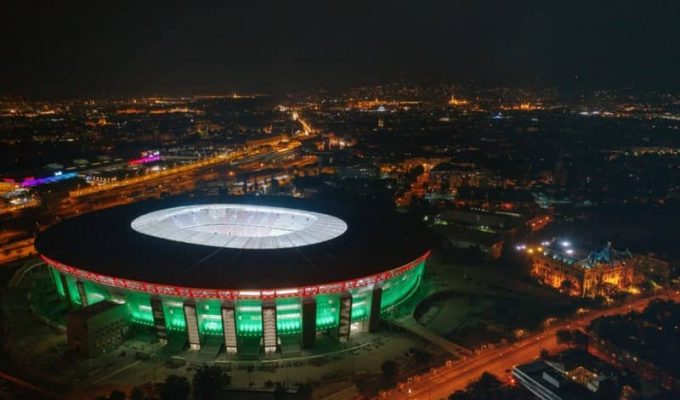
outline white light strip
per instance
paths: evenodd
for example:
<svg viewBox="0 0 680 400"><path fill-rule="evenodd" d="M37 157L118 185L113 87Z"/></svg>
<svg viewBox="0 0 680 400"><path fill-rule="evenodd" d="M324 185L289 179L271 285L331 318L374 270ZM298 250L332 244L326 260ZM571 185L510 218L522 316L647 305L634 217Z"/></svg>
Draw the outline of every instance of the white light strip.
<svg viewBox="0 0 680 400"><path fill-rule="evenodd" d="M288 304L286 305L277 305L277 310L282 311L291 310L295 310L300 309L300 305L298 304Z"/></svg>
<svg viewBox="0 0 680 400"><path fill-rule="evenodd" d="M276 294L279 295L284 295L297 294L299 290L295 289L284 289L282 290L276 290Z"/></svg>

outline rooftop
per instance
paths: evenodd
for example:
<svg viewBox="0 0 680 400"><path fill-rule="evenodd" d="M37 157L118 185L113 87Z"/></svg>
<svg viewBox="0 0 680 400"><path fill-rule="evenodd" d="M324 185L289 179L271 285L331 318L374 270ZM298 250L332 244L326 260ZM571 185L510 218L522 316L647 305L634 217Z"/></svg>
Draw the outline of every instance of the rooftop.
<svg viewBox="0 0 680 400"><path fill-rule="evenodd" d="M66 220L49 228L36 238L36 248L43 256L70 267L107 277L188 288L245 290L295 288L334 283L371 276L409 264L427 253L433 241L431 231L419 221L407 215L367 202L316 201L283 197L257 197L235 196L216 199L172 199L147 201L90 213Z"/></svg>

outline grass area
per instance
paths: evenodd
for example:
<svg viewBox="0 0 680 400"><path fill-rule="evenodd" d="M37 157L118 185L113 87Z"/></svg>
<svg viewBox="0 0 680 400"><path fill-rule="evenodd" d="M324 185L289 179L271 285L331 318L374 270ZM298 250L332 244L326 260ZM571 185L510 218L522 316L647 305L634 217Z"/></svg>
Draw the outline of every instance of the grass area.
<svg viewBox="0 0 680 400"><path fill-rule="evenodd" d="M518 330L532 330L540 328L548 318L568 316L583 304L583 300L566 296L550 288L540 285L515 265L509 265L502 262L480 262L474 265L461 265L455 255L445 251L436 251L428 263L427 270L431 276L432 287L428 296L422 300L414 310L414 317L431 330L455 342L473 349L484 344L514 339Z"/></svg>

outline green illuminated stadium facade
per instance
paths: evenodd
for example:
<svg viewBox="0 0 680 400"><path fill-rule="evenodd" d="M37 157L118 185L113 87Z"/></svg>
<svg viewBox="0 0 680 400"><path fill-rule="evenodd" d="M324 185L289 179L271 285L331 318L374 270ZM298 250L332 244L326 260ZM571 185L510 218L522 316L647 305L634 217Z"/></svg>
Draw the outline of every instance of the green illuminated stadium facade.
<svg viewBox="0 0 680 400"><path fill-rule="evenodd" d="M43 256L50 268L51 276L58 294L74 308L85 307L105 300L126 304L130 322L135 325L151 327L164 339L173 333L188 335L188 342L196 348L211 336L223 337L228 351L235 352L251 343L257 348L266 334L274 335L274 344L263 350L274 351L285 343L301 344L304 348L312 345L317 335L328 335L343 340L349 339L350 332L365 332L374 330L381 313L405 299L416 289L422 277L427 254L399 268L374 276L349 281L303 288L278 290L217 291L163 286L108 277L70 267ZM266 333L265 314L262 310L271 310L275 318L275 330ZM188 321L195 321L196 333L187 328ZM229 323L233 323L234 334L229 337ZM177 296L164 294L170 291L186 294ZM349 318L341 318L344 312Z"/></svg>
<svg viewBox="0 0 680 400"><path fill-rule="evenodd" d="M96 312L117 309L111 327L118 329L121 316L125 325L154 332L161 342L181 341L194 350L221 342L229 354L291 353L313 346L320 335L345 342L353 334L376 331L382 312L398 304L416 290L421 279L429 252L429 235L419 223L393 211L354 206L332 209L333 215L326 214L328 206L287 199L295 208L239 202L240 198L231 203L170 204L166 202L130 205L72 218L50 228L37 237L36 247L49 268L56 292L85 323Z"/></svg>

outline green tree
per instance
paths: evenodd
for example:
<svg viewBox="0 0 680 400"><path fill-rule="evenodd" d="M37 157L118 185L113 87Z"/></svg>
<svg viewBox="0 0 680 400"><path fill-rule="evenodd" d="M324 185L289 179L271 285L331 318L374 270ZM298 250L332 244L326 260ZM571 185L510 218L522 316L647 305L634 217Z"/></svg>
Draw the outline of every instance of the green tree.
<svg viewBox="0 0 680 400"><path fill-rule="evenodd" d="M129 395L129 399L132 400L143 400L146 398L146 394L144 388L140 387L141 386L136 386L130 391Z"/></svg>
<svg viewBox="0 0 680 400"><path fill-rule="evenodd" d="M390 360L386 360L381 366L381 370L383 374L384 377L389 381L394 381L396 378L398 374L399 370L398 364L394 361Z"/></svg>
<svg viewBox="0 0 680 400"><path fill-rule="evenodd" d="M463 390L459 390L449 396L449 400L528 400L534 398L530 394L526 393L521 389L505 385L495 376L485 371L479 379L471 383Z"/></svg>
<svg viewBox="0 0 680 400"><path fill-rule="evenodd" d="M417 177L425 172L425 170L424 166L419 164L410 170L410 174L414 177Z"/></svg>
<svg viewBox="0 0 680 400"><path fill-rule="evenodd" d="M298 396L303 399L309 399L311 398L313 393L313 389L311 385L307 383L303 383L298 385Z"/></svg>
<svg viewBox="0 0 680 400"><path fill-rule="evenodd" d="M566 329L559 329L556 334L557 342L561 344L568 344L572 343L574 339L571 331L570 331Z"/></svg>
<svg viewBox="0 0 680 400"><path fill-rule="evenodd" d="M488 372L483 372L479 379L471 383L466 389L471 392L480 394L483 397L489 397L490 395L499 391L503 385L501 381L494 375Z"/></svg>
<svg viewBox="0 0 680 400"><path fill-rule="evenodd" d="M411 351L413 358L413 360L417 363L421 365L428 365L432 362L433 358L433 354L425 350L418 349L412 348Z"/></svg>
<svg viewBox="0 0 680 400"><path fill-rule="evenodd" d="M279 194L280 192L280 183L276 178L272 177L270 181L270 193L275 194Z"/></svg>
<svg viewBox="0 0 680 400"><path fill-rule="evenodd" d="M276 384L273 394L273 398L276 400L283 400L287 398L288 394L288 392L286 386L279 382L279 383Z"/></svg>
<svg viewBox="0 0 680 400"><path fill-rule="evenodd" d="M182 377L175 375L169 375L163 384L160 389L160 396L161 400L184 400L188 399L190 392L190 385L189 381L186 377Z"/></svg>
<svg viewBox="0 0 680 400"><path fill-rule="evenodd" d="M214 399L222 389L222 387L229 384L231 379L220 367L214 366L204 367L197 370L193 377L193 388L195 397L200 400L207 400Z"/></svg>
<svg viewBox="0 0 680 400"><path fill-rule="evenodd" d="M125 400L126 398L126 394L123 392L119 390L113 390L110 394L108 398L110 400Z"/></svg>

